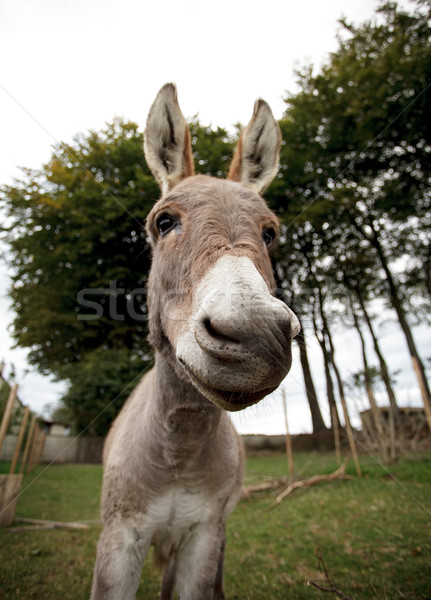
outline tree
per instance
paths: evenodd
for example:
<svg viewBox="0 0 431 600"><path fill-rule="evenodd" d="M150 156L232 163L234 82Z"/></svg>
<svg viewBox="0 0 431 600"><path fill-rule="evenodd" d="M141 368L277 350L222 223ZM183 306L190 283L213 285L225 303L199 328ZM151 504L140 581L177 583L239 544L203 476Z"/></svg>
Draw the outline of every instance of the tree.
<svg viewBox="0 0 431 600"><path fill-rule="evenodd" d="M69 388L62 399L62 403L73 417L72 427L75 432L84 431L88 434L104 435L108 430L111 423L141 377L144 371L153 365L151 359L144 363L136 353L130 352L126 347L107 351L102 347L86 354L85 359L80 361L79 365L68 365L62 368L61 375L70 381Z"/></svg>
<svg viewBox="0 0 431 600"><path fill-rule="evenodd" d="M10 293L16 313L11 332L19 346L30 348L29 361L44 373L52 373L59 379L68 379L70 384L66 399L77 398L87 401L92 419L98 414L92 408L112 401L134 376L146 369L150 359L150 351L146 341L146 315L143 307L145 284L150 263L149 251L144 228L146 214L158 196L158 189L145 163L142 148L142 135L135 124L117 120L100 132L78 136L72 145L60 144L55 148L50 162L37 172L25 171L23 179L3 189L3 196L8 218L6 237L11 251L8 258L13 270L13 285ZM104 394L89 382L98 380L102 362L115 363L125 352L129 357L129 365L124 360L118 364L116 385L105 384ZM88 424L81 409L75 415L77 428L82 431ZM104 426L97 425L92 428L99 433L106 429L107 419L102 419Z"/></svg>
<svg viewBox="0 0 431 600"><path fill-rule="evenodd" d="M116 121L101 132L77 137L73 146L58 144L50 161L38 172L26 171L24 179L2 190L9 220L6 238L12 251L8 257L13 270L13 286L10 293L16 312L12 333L19 346L30 347L29 360L44 372L59 374L63 366L80 361L86 353L100 347L111 348L126 347L144 356L148 351L143 342L146 330L144 314L140 321L129 314L125 292L119 293L120 288L131 292L144 287L150 262L144 228L145 216L159 194L143 158L142 137L135 124Z"/></svg>
<svg viewBox="0 0 431 600"><path fill-rule="evenodd" d="M287 107L282 126L286 144L283 149L281 176L274 188L273 204L277 204L289 230L307 226L312 228L316 238L326 241L318 260L330 259L332 248L350 236L356 242L356 257L365 251L372 253L384 280L384 293L395 311L407 342L430 424L431 420L431 398L423 364L416 347L407 315L414 291L401 285L394 273L393 263L405 257L408 247L424 266L423 272L427 274L429 250L429 233L424 234L430 221L431 199L431 122L428 108L431 102L431 29L429 4L420 2L411 15L392 3L382 4L374 20L355 27L343 21L343 35L339 39L339 48L316 76L310 68L304 69L299 78L300 92L287 98ZM419 220L419 232L413 235Z"/></svg>
<svg viewBox="0 0 431 600"><path fill-rule="evenodd" d="M304 316L310 312L310 298L306 284L307 278L307 272L305 266L304 255L301 247L298 243L299 235L288 236L284 234L284 229L282 225L281 232L282 246L274 257L274 268L277 284L278 295L293 311L297 317L301 328L295 339L298 346L300 359L303 375L305 392L311 416L313 433L318 433L327 429L323 419L316 391L308 358ZM331 401L329 395L327 401Z"/></svg>
<svg viewBox="0 0 431 600"><path fill-rule="evenodd" d="M201 125L195 116L189 125L196 172L221 178L224 178L228 174L230 163L232 159L234 147L236 143L236 137L229 134L224 128L218 127L214 130L211 126L206 127Z"/></svg>

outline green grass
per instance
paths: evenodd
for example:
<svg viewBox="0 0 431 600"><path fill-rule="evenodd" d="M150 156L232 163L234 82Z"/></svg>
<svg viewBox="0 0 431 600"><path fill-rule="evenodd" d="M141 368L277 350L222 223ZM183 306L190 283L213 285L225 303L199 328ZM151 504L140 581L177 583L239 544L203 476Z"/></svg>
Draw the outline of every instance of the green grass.
<svg viewBox="0 0 431 600"><path fill-rule="evenodd" d="M431 599L431 456L422 455L406 459L391 468L391 474L370 458L360 458L365 477L340 482L323 483L311 488L296 491L273 510L267 511L273 497L269 492L241 501L228 522L228 542L226 562L226 594L229 599L254 600L302 600L335 597L307 585L308 579L326 585L317 561L317 549L321 553L333 582L346 596L359 600ZM89 530L58 530L15 532L0 531L0 598L26 598L74 600L88 598L100 525L92 524ZM25 477L16 516L69 521L98 519L102 468L91 465L37 467L31 475ZM251 456L247 462L247 484L286 473L286 461L283 455ZM336 467L333 456L305 453L294 455L296 472L302 477L333 471ZM150 559L146 561L137 598L157 599L161 576L154 568ZM354 476L353 464L347 470Z"/></svg>

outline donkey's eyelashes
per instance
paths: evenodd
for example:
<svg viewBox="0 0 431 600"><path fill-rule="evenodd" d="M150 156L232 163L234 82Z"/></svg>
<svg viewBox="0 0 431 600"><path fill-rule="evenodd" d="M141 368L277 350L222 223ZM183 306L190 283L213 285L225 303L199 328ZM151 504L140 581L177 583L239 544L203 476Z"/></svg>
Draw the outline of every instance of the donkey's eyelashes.
<svg viewBox="0 0 431 600"><path fill-rule="evenodd" d="M270 227L267 227L262 230L262 237L265 244L268 248L274 242L277 236L277 234L274 228Z"/></svg>
<svg viewBox="0 0 431 600"><path fill-rule="evenodd" d="M156 226L159 234L162 237L166 236L169 232L176 228L181 228L181 221L179 217L167 213L163 213L159 215L156 221Z"/></svg>

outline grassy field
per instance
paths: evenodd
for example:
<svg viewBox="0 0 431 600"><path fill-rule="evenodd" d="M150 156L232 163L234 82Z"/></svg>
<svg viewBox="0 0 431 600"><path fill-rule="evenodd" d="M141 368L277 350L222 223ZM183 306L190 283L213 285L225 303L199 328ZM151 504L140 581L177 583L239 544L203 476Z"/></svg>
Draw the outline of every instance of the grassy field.
<svg viewBox="0 0 431 600"><path fill-rule="evenodd" d="M333 596L306 584L310 580L327 587L316 556L320 550L334 585L348 598L359 600L431 599L431 455L423 455L404 460L392 468L390 473L369 458L362 458L364 478L322 484L295 492L273 510L267 511L273 497L269 492L240 502L229 521L226 573L226 595L231 600L317 599ZM88 598L100 524L93 522L88 530L0 531L0 599L25 598L75 600ZM93 521L99 518L99 501L102 470L100 466L86 465L39 467L24 480L16 516L67 521ZM247 464L247 483L254 483L270 476L280 476L286 472L285 456L280 455L249 457ZM302 477L333 471L336 467L332 456L306 453L295 455L296 472ZM158 599L160 576L148 559L142 575L138 598ZM351 464L347 472L354 474Z"/></svg>

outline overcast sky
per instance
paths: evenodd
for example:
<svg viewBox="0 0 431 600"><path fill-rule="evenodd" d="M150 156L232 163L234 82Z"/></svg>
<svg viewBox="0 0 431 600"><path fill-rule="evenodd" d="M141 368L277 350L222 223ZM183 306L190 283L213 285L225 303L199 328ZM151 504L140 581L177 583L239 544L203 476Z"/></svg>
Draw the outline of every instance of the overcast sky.
<svg viewBox="0 0 431 600"><path fill-rule="evenodd" d="M19 174L18 166L36 168L48 161L54 142L70 141L76 133L102 127L116 115L134 120L143 128L148 110L159 88L168 80L177 83L182 111L188 119L198 113L202 123L229 127L238 121L245 123L249 120L255 99L262 96L270 103L276 118L280 118L284 109L283 96L295 90L294 68L309 63L320 66L336 47L337 20L343 15L357 23L371 17L377 4L374 0L333 0L327 3L316 0L219 0L212 2L199 0L0 0L0 184L9 183ZM12 349L7 327L14 317L5 294L9 285L6 265L0 262L0 357L16 366L21 399L34 410L41 411L45 404L55 402L64 387L30 371L27 375L26 351ZM240 430L246 432L284 433L284 419L278 394L234 419ZM395 325L384 330L383 339L392 365L402 368L402 399L410 403L419 403L404 342ZM286 382L291 430L296 432L310 430L310 419L304 396L301 372L297 360ZM359 348L353 334L344 334L339 327L343 375L359 369ZM320 353L310 340L310 349L313 371L323 399L324 387ZM431 344L425 327L415 331L424 356L431 355Z"/></svg>

